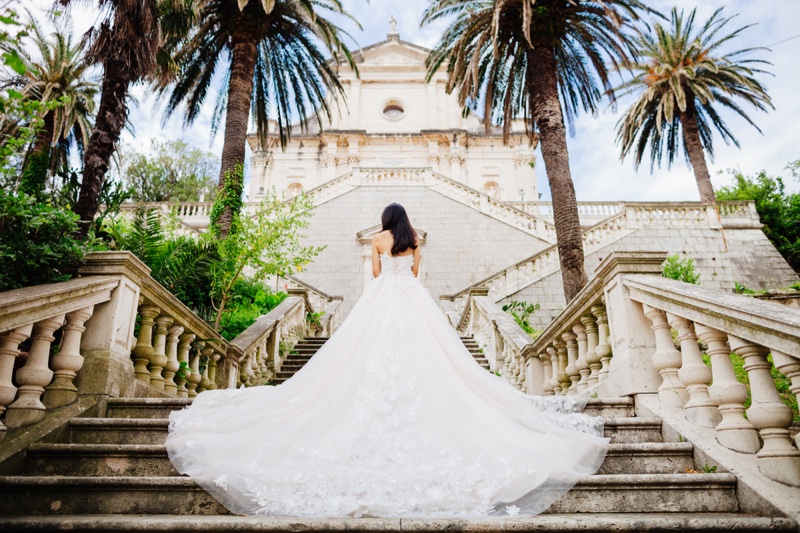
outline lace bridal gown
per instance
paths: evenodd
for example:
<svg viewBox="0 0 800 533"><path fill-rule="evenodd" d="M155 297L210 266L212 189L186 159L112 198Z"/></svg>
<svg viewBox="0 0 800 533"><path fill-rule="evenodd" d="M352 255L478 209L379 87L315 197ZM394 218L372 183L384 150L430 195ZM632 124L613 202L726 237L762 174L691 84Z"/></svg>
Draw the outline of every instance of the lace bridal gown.
<svg viewBox="0 0 800 533"><path fill-rule="evenodd" d="M411 273L413 256L381 256L382 274L371 282L340 328L296 375L281 385L206 391L196 397L190 408L171 413L167 449L172 462L234 513L315 517L363 516L384 517L431 517L533 514L542 512L584 476L595 473L604 459L608 440L602 437L602 421L578 412L583 406L573 397L534 397L523 394L476 363L425 288Z"/></svg>

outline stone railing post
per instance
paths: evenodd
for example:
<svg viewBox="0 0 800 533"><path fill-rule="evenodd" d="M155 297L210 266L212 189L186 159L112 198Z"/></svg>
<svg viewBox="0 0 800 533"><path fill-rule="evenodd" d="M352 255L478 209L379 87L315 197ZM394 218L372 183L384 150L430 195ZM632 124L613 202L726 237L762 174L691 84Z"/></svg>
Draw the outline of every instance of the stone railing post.
<svg viewBox="0 0 800 533"><path fill-rule="evenodd" d="M554 389L552 383L552 363L551 358L547 351L538 354L538 358L540 359L544 373L542 384L543 395L550 396L554 395Z"/></svg>
<svg viewBox="0 0 800 533"><path fill-rule="evenodd" d="M95 305L92 315L85 323L85 330L81 337L80 352L84 359L83 366L74 380L80 395L129 397L135 387L134 367L131 361L131 352L134 342L133 334L140 294L141 280L149 275L150 269L130 252L121 252L99 252L88 254L80 271L81 276L103 275L120 277L119 284L112 293L109 301Z"/></svg>
<svg viewBox="0 0 800 533"><path fill-rule="evenodd" d="M188 377L188 382L187 386L188 390L187 394L188 398L194 398L198 393L198 385L200 385L202 379L199 368L203 347L206 345L204 340L197 339L191 343L192 347L194 348L194 352L191 357L190 364L190 368L191 372Z"/></svg>
<svg viewBox="0 0 800 533"><path fill-rule="evenodd" d="M557 364L553 366L559 370L554 372L557 385L554 392L558 395L567 395L570 384L571 383L566 373L567 361L567 355L566 344L559 340L555 340L553 344L555 351Z"/></svg>
<svg viewBox="0 0 800 533"><path fill-rule="evenodd" d="M588 386L588 382L590 371L587 361L587 338L586 327L581 323L573 324L572 329L576 336L578 348L578 358L576 362L576 367L578 370L579 376L579 380L577 384L577 392L580 393L584 391Z"/></svg>
<svg viewBox="0 0 800 533"><path fill-rule="evenodd" d="M54 380L46 387L42 400L45 406L52 408L73 404L77 399L78 390L73 381L83 364L83 358L80 352L80 343L82 334L85 330L84 323L91 317L94 305L83 309L66 314L66 322L63 328L63 333L60 350L52 357L51 368L54 372Z"/></svg>
<svg viewBox="0 0 800 533"><path fill-rule="evenodd" d="M577 393L577 385L580 378L576 364L578 352L577 335L571 330L561 334L566 346L567 356L567 364L565 371L567 378L570 383L567 388L567 393L573 395Z"/></svg>
<svg viewBox="0 0 800 533"><path fill-rule="evenodd" d="M596 319L598 331L598 344L596 348L596 353L600 363L600 368L598 372L598 381L603 382L607 379L612 355L612 347L608 344L609 332L608 317L606 313L605 305L599 304L591 307L591 311Z"/></svg>
<svg viewBox="0 0 800 533"><path fill-rule="evenodd" d="M771 351L775 365L791 382L790 390L800 402L800 359L796 358L775 349ZM800 432L794 436L797 447L800 448Z"/></svg>
<svg viewBox="0 0 800 533"><path fill-rule="evenodd" d="M652 323L652 329L655 339L656 349L652 356L653 366L660 374L662 381L658 388L659 399L662 403L676 407L683 407L689 399L688 392L678 376L678 371L681 365L681 354L675 347L672 339L670 326L665 312L643 304L645 315Z"/></svg>
<svg viewBox="0 0 800 533"><path fill-rule="evenodd" d="M707 352L711 360L712 384L708 389L709 395L718 407L721 419L716 428L718 442L730 449L744 453L756 453L760 447L757 430L744 416L745 410L743 404L747 399L747 387L737 380L734 368L730 358L731 351L728 345L726 333L714 329L700 324L695 324L695 328L698 335L708 346Z"/></svg>
<svg viewBox="0 0 800 533"><path fill-rule="evenodd" d="M650 322L645 316L641 304L630 299L628 289L622 284L622 278L627 274L649 274L661 276L661 265L666 258L666 252L613 252L605 258L595 272L604 279L604 306L608 313L607 320L611 336L611 348L613 354L606 380L602 369L600 378L605 396L624 396L640 393L657 392L661 381L659 374L653 365L652 356L656 349ZM592 307L592 313L598 318L599 339L598 354L601 354L601 346L605 343L604 334L604 313L596 312L596 307Z"/></svg>
<svg viewBox="0 0 800 533"><path fill-rule="evenodd" d="M587 314L580 317L581 324L585 327L587 341L586 350L586 360L589 370L587 381L588 389L597 385L599 381L599 372L602 366L600 358L597 351L598 341L598 329L595 317L591 314Z"/></svg>
<svg viewBox="0 0 800 533"><path fill-rule="evenodd" d="M793 417L791 409L782 402L776 388L770 371L771 365L767 359L769 349L729 334L729 341L731 350L745 359L744 367L750 380L752 404L746 411L749 420L757 429L763 441L762 449L756 454L760 471L772 479L790 485L800 485L800 451L792 445L788 429Z"/></svg>
<svg viewBox="0 0 800 533"><path fill-rule="evenodd" d="M19 386L16 399L6 410L5 425L10 429L17 428L36 423L45 418L46 408L41 399L44 389L51 381L54 372L49 367L49 356L50 346L54 338L53 333L63 325L65 316L62 314L53 318L40 321L34 324L31 336L32 341L28 358L24 366L16 372L15 378Z"/></svg>

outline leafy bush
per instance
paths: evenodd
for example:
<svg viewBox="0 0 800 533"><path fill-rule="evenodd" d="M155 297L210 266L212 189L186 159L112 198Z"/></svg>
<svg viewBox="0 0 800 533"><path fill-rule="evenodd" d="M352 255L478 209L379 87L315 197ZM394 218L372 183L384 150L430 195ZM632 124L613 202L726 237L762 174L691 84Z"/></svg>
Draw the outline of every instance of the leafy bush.
<svg viewBox="0 0 800 533"><path fill-rule="evenodd" d="M540 308L540 303L530 304L526 302L514 301L509 304L503 305L502 310L512 315L519 326L534 339L542 332L532 327L528 321L528 317L534 312Z"/></svg>
<svg viewBox="0 0 800 533"><path fill-rule="evenodd" d="M100 248L100 243L94 239L85 241L72 236L77 229L78 216L38 202L34 197L23 193L16 195L0 190L0 291L8 290L41 284L68 280L76 274L86 253Z"/></svg>
<svg viewBox="0 0 800 533"><path fill-rule="evenodd" d="M234 285L227 310L221 316L219 333L227 340L233 339L257 320L259 316L267 313L274 308L288 296L283 292L275 293L265 284L256 280L248 279L239 279Z"/></svg>
<svg viewBox="0 0 800 533"><path fill-rule="evenodd" d="M693 258L682 259L676 254L668 257L662 266L662 276L666 278L672 279L698 285L700 276L696 273Z"/></svg>

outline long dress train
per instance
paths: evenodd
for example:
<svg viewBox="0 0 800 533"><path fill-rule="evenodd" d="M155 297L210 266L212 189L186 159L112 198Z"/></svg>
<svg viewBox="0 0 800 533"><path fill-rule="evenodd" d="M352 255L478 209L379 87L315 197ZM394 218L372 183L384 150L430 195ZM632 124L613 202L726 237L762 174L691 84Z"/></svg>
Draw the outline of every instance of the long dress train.
<svg viewBox="0 0 800 533"><path fill-rule="evenodd" d="M234 513L318 517L359 516L394 517L431 517L533 514L542 512L583 477L597 471L604 459L608 442L602 435L602 420L579 413L585 403L573 396L541 397L527 396L476 364L432 298L411 271L412 256L381 256L382 272L367 288L342 325L300 371L282 385L206 391L197 396L190 407L171 414L166 446L172 462Z"/></svg>

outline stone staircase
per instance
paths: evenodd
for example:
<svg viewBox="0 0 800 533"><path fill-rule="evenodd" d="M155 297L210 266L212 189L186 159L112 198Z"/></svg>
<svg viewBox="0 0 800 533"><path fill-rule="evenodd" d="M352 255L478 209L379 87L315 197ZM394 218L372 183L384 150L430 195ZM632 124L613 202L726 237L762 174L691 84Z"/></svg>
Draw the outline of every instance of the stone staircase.
<svg viewBox="0 0 800 533"><path fill-rule="evenodd" d="M328 339L327 337L307 337L298 342L281 366L281 370L271 382L279 385L291 377L305 365L310 359ZM460 337L465 346L473 356L478 364L489 370L488 360L484 356L476 341L470 336Z"/></svg>
<svg viewBox="0 0 800 533"><path fill-rule="evenodd" d="M660 419L636 417L632 398L591 399L586 412L605 418L605 432L612 442L606 461L598 473L583 480L542 515L531 518L484 520L338 519L310 519L233 516L189 478L179 476L170 463L164 446L169 412L190 404L189 399L110 399L103 417L72 419L56 441L31 444L16 471L4 464L4 471L15 475L0 476L0 531L140 531L144 532L251 531L328 531L344 529L390 531L472 530L652 532L674 530L712 532L735 530L744 531L796 531L797 525L790 519L748 515L740 512L735 476L729 473L686 473L704 467L695 463L692 443L663 441Z"/></svg>

